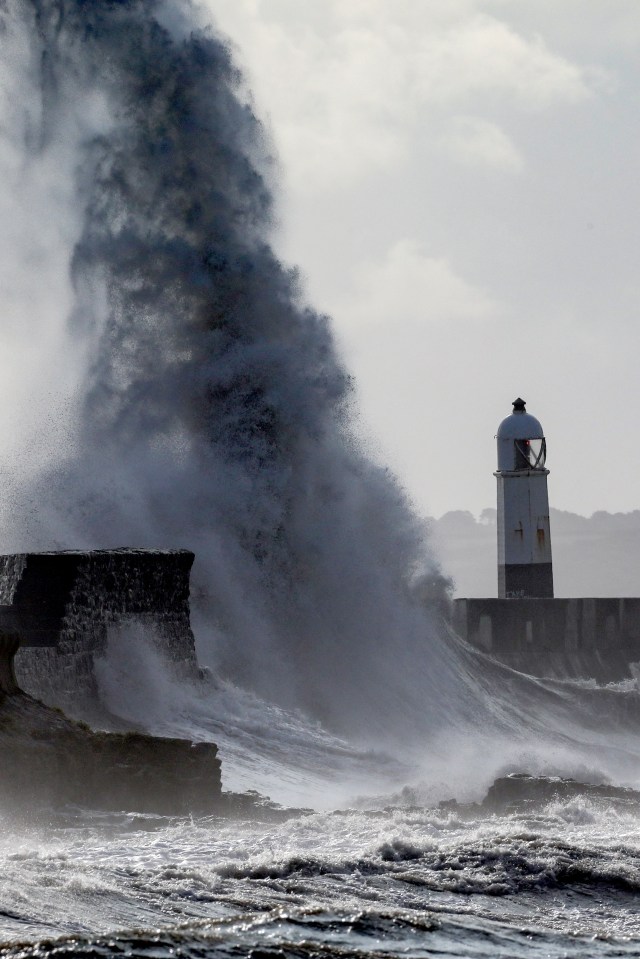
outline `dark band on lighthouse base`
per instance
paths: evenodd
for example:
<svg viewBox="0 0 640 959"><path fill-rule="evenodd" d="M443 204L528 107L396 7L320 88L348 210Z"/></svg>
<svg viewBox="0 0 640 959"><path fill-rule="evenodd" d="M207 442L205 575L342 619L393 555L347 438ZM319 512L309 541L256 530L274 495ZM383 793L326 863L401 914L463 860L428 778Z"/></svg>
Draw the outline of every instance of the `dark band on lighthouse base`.
<svg viewBox="0 0 640 959"><path fill-rule="evenodd" d="M498 592L499 598L554 598L553 583L552 563L512 564L498 566Z"/></svg>

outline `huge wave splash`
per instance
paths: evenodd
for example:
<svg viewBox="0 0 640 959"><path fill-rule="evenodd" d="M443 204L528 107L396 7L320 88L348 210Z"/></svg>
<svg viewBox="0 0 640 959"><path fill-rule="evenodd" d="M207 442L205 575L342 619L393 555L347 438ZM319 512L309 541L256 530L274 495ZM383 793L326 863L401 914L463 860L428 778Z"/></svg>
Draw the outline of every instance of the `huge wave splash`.
<svg viewBox="0 0 640 959"><path fill-rule="evenodd" d="M69 356L55 358L62 371L53 386L56 427L36 434L42 468L21 475L5 513L6 541L19 546L104 547L126 543L151 546L188 546L197 552L194 595L201 658L218 670L287 705L300 705L337 725L370 724L381 713L431 712L426 691L450 672L433 611L422 597L444 602L447 588L402 490L390 475L363 456L350 425L351 381L336 353L327 318L305 305L297 273L280 263L268 241L273 219L270 149L228 47L186 3L133 0L95 4L73 0L7 0L2 9L3 41L14 57L4 74L5 143L22 158L16 178L26 207L37 193L41 221L62 223L58 236L41 252L46 271L31 284L48 283L47 269L67 267L69 286L42 306L41 329L55 329ZM406 683L418 669L421 683Z"/></svg>

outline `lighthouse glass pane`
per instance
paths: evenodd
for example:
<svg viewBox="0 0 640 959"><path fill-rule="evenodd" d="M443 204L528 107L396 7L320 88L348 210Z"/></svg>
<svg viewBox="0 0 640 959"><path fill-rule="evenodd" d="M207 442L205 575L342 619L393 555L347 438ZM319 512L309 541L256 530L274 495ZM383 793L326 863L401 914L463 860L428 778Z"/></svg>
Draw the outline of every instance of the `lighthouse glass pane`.
<svg viewBox="0 0 640 959"><path fill-rule="evenodd" d="M515 441L516 453L516 470L525 469L543 469L545 465L546 453L546 444L544 439L522 439Z"/></svg>
<svg viewBox="0 0 640 959"><path fill-rule="evenodd" d="M536 469L537 468L541 469L544 468L546 456L546 445L544 439L535 439L529 441L529 460L532 468Z"/></svg>

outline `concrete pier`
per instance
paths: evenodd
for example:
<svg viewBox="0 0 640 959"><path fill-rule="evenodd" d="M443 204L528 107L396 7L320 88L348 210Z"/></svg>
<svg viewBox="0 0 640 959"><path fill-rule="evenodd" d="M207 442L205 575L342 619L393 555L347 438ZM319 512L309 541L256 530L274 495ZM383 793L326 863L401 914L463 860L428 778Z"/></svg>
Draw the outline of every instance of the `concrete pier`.
<svg viewBox="0 0 640 959"><path fill-rule="evenodd" d="M640 675L640 598L582 598L560 599L524 598L509 600L491 598L467 599L454 600L453 624L457 633L468 642L515 669L541 677L594 679L601 683L615 682Z"/></svg>
<svg viewBox="0 0 640 959"><path fill-rule="evenodd" d="M59 706L72 717L91 721L100 709L94 672L94 660L106 652L111 630L133 626L144 631L180 675L192 677L198 673L194 639L190 624L189 583L194 554L186 550L154 550L125 548L110 550L49 552L0 556L0 629L9 644L12 637L19 637L20 645L13 662L19 687L51 706ZM10 687L13 673L7 670L3 681Z"/></svg>

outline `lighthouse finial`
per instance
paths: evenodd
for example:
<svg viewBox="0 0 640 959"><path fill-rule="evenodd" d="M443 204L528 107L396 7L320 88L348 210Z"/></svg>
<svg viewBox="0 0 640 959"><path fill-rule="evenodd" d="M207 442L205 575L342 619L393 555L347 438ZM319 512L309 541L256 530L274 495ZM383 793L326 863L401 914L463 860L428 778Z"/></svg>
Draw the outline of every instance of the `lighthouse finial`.
<svg viewBox="0 0 640 959"><path fill-rule="evenodd" d="M526 403L522 398L518 397L513 403L514 412L527 412L525 407Z"/></svg>

